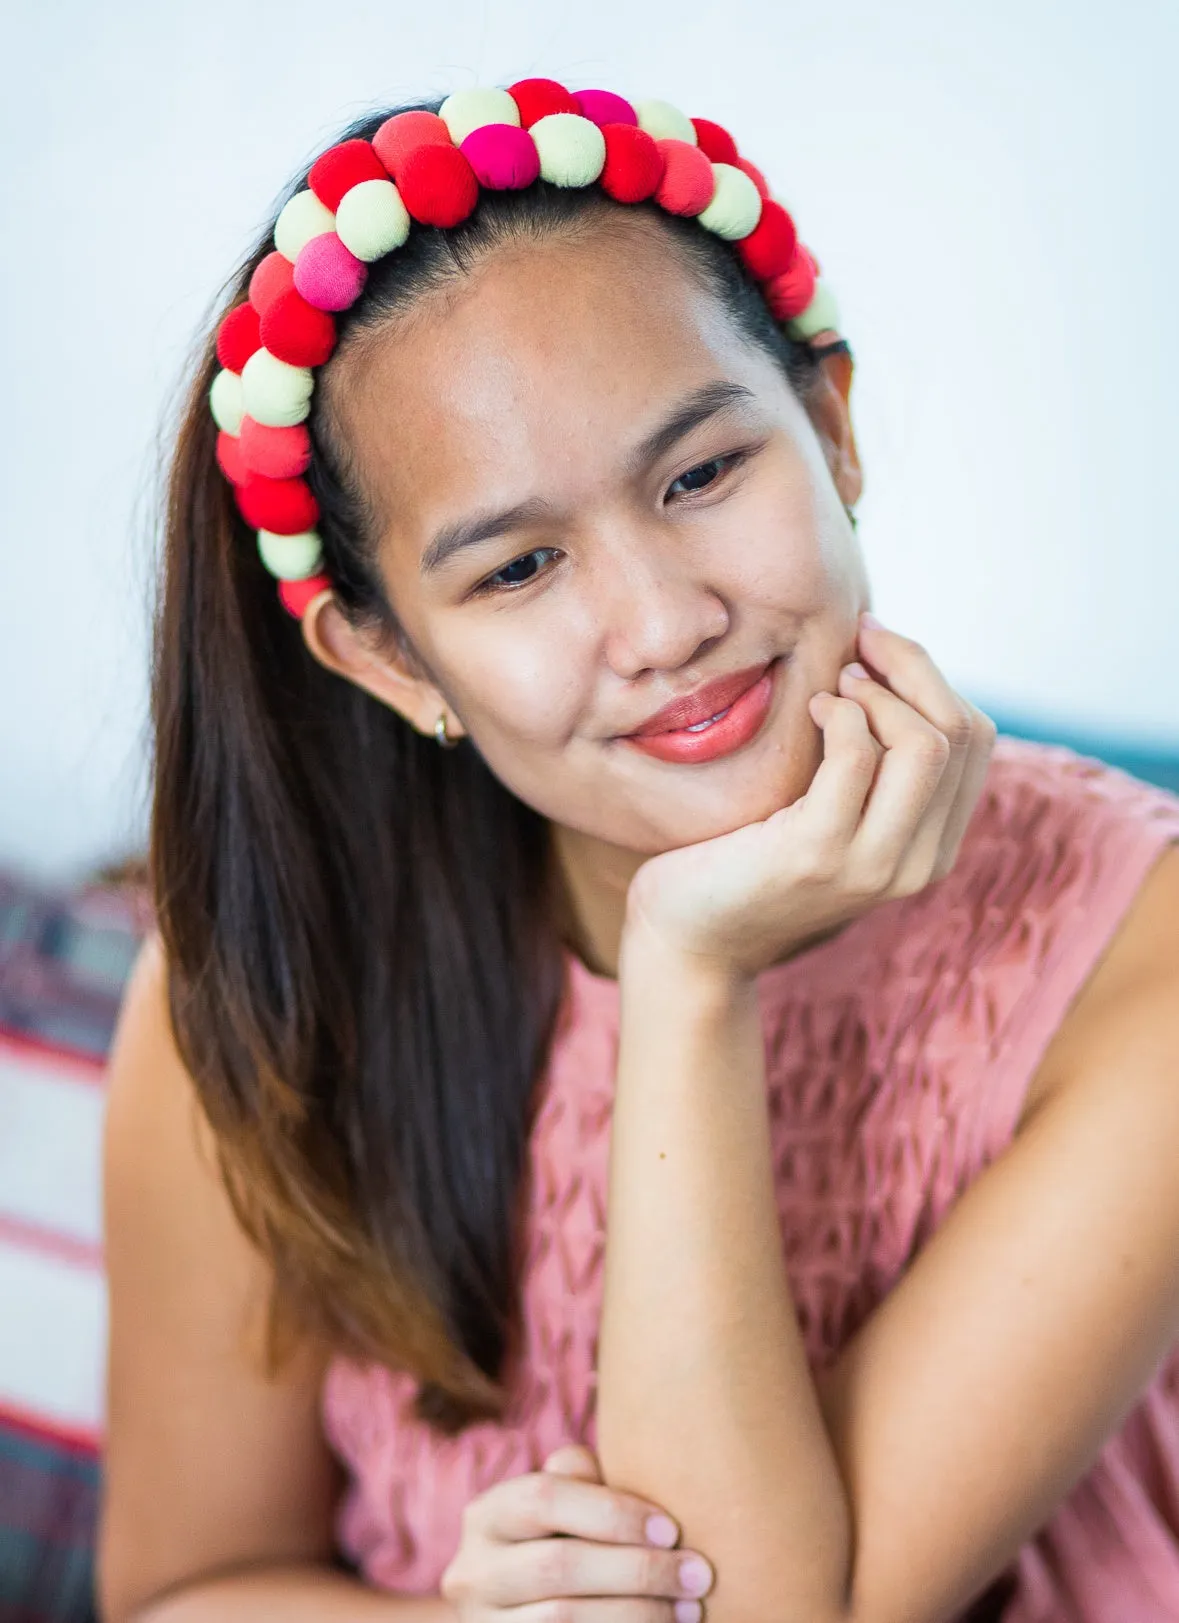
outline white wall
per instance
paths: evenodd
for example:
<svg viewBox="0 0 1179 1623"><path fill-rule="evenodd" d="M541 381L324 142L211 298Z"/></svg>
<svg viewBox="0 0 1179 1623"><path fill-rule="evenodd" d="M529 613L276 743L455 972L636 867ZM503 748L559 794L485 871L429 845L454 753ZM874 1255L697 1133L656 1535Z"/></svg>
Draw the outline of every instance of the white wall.
<svg viewBox="0 0 1179 1623"><path fill-rule="evenodd" d="M383 102L536 73L663 98L726 123L792 207L838 293L859 363L859 429L868 478L861 529L883 618L925 640L955 682L979 701L1072 726L1179 742L1179 550L1176 533L1179 330L1171 278L1179 242L1172 177L1179 133L1174 80L1179 10L1150 0L839 0L826 6L753 0L706 7L674 0L598 0L579 9L529 0L336 0L328 7L303 0L27 1L4 21L5 92L0 101L0 312L6 380L0 418L0 856L48 873L67 871L138 838L143 826L146 606L153 541L155 432L199 323L289 174L353 115Z"/></svg>

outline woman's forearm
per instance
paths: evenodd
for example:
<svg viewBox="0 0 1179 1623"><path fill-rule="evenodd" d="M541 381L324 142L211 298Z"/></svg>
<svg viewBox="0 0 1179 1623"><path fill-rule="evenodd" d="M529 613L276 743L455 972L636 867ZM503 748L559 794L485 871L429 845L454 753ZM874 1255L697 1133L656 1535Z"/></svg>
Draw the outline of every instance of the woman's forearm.
<svg viewBox="0 0 1179 1623"><path fill-rule="evenodd" d="M342 1572L311 1564L267 1568L203 1580L173 1591L135 1611L125 1623L454 1623L456 1613L450 1603L438 1597L395 1595L375 1590Z"/></svg>
<svg viewBox="0 0 1179 1623"><path fill-rule="evenodd" d="M598 1356L597 1441L606 1481L661 1503L682 1525L684 1542L709 1555L718 1579L707 1603L710 1623L830 1622L841 1617L851 1559L851 1526L846 1496L815 1391L789 1291L774 1193L762 1033L755 981L707 977L657 948L626 944L620 966L621 1030L612 1131L603 1309Z"/></svg>

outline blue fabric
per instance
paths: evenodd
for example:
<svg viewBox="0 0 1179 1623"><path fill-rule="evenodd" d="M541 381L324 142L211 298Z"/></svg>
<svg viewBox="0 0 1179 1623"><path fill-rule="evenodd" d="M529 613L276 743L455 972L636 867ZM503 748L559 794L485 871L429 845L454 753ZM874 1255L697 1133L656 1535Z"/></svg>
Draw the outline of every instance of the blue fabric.
<svg viewBox="0 0 1179 1623"><path fill-rule="evenodd" d="M99 1494L100 1471L98 1457L76 1447L33 1432L0 1416L0 1623L96 1623L92 1595L94 1538Z"/></svg>

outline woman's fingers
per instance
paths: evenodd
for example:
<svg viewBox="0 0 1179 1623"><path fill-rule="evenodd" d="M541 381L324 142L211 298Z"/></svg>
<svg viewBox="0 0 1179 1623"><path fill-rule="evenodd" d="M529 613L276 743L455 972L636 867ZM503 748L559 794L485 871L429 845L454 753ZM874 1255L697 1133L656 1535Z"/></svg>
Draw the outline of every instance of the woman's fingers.
<svg viewBox="0 0 1179 1623"><path fill-rule="evenodd" d="M864 814L849 853L849 876L855 889L875 894L888 890L915 846L936 851L940 825L930 835L926 819L951 759L948 741L908 704L865 675L841 678L841 685L856 693L856 701L864 710L869 725L884 749Z"/></svg>
<svg viewBox="0 0 1179 1623"><path fill-rule="evenodd" d="M533 1540L557 1533L594 1541L665 1548L679 1536L673 1521L658 1507L636 1496L596 1483L547 1471L506 1479L470 1502L464 1513L464 1524L486 1538L506 1542Z"/></svg>
<svg viewBox="0 0 1179 1623"><path fill-rule="evenodd" d="M857 679L854 666L841 673L840 689L864 703L874 724L887 714L887 695L897 699L945 740L949 752L943 770L913 832L910 847L900 855L895 882L896 891L910 891L946 874L951 868L984 781L996 731L990 719L955 692L923 647L876 624L863 624L860 635L860 649L873 668L867 680ZM873 845L873 861L883 861L885 848L898 855L883 823L864 829L865 845ZM889 792L882 786L881 795L874 791L865 825ZM909 742L920 758L922 746L916 731ZM904 807L898 807L895 816L904 817Z"/></svg>
<svg viewBox="0 0 1179 1623"><path fill-rule="evenodd" d="M824 756L804 796L792 806L783 808L782 815L793 813L789 820L793 826L800 816L835 849L845 849L857 830L882 752L869 727L865 713L858 704L826 692L813 694L808 707L823 736Z"/></svg>
<svg viewBox="0 0 1179 1623"><path fill-rule="evenodd" d="M698 1553L594 1543L578 1539L547 1538L501 1547L478 1586L483 1603L510 1608L549 1598L606 1596L655 1597L669 1600L699 1598L713 1585L712 1567Z"/></svg>

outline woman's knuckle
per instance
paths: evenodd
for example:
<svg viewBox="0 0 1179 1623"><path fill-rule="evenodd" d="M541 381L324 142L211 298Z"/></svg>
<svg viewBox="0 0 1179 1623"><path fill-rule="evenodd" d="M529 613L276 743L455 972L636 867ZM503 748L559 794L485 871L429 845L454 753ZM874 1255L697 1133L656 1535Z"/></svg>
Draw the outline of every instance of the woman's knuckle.
<svg viewBox="0 0 1179 1623"><path fill-rule="evenodd" d="M945 736L952 750L960 751L969 746L975 735L975 718L965 706L959 706L948 712L944 718L939 718L937 728Z"/></svg>
<svg viewBox="0 0 1179 1623"><path fill-rule="evenodd" d="M870 899L882 896L888 892L893 883L895 875L895 864L881 858L875 858L860 865L852 877L849 888L855 897L861 899Z"/></svg>
<svg viewBox="0 0 1179 1623"><path fill-rule="evenodd" d="M539 1541L535 1557L535 1578L542 1589L551 1593L556 1593L567 1587L572 1568L571 1547L567 1541L556 1539Z"/></svg>
<svg viewBox="0 0 1179 1623"><path fill-rule="evenodd" d="M526 1494L528 1511L546 1526L555 1512L559 1481L557 1477L551 1473L539 1472L530 1475Z"/></svg>
<svg viewBox="0 0 1179 1623"><path fill-rule="evenodd" d="M640 1549L636 1554L634 1585L636 1594L665 1596L673 1592L668 1586L675 1558L664 1551L653 1549Z"/></svg>
<svg viewBox="0 0 1179 1623"><path fill-rule="evenodd" d="M919 767L932 770L944 768L950 759L951 745L945 734L933 727L926 727L915 734L911 747L913 755Z"/></svg>

